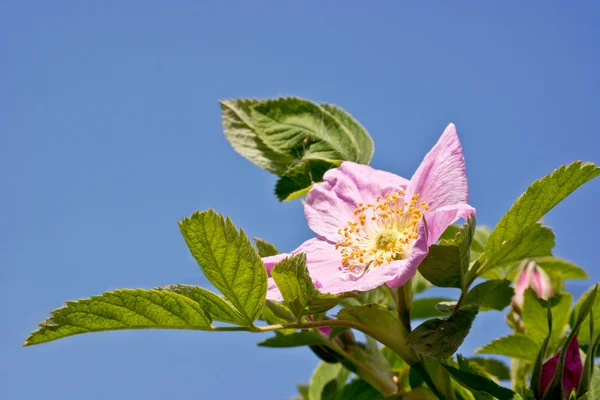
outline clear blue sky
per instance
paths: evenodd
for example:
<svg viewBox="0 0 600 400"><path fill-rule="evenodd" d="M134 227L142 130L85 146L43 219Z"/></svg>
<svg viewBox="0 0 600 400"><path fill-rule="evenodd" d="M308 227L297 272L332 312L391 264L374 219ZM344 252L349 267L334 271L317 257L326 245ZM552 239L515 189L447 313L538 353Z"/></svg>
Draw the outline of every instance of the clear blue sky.
<svg viewBox="0 0 600 400"><path fill-rule="evenodd" d="M310 236L299 201L279 205L272 191L276 179L233 152L223 136L217 99L232 97L272 97L289 94L338 104L350 111L374 136L376 148L373 165L409 177L448 122L456 122L467 162L471 204L478 208L478 222L493 226L528 184L564 163L577 159L600 162L600 134L598 129L600 52L599 2L444 2L240 2L144 1L62 2L0 0L0 174L2 185L0 207L0 398L9 400L54 399L283 399L295 393L295 383L307 380L318 359L306 349L272 350L254 346L263 336L240 333L219 334L187 331L137 331L83 335L31 348L21 349L22 341L51 310L71 300L122 287L145 288L171 283L207 284L181 238L175 221L196 211L214 207L251 234L274 242L282 250L289 250ZM545 218L558 235L555 253L589 268L593 282L600 280L598 249L600 181L594 181L579 190ZM501 312L480 314L462 351L468 352L506 331ZM578 294L592 282L570 285Z"/></svg>

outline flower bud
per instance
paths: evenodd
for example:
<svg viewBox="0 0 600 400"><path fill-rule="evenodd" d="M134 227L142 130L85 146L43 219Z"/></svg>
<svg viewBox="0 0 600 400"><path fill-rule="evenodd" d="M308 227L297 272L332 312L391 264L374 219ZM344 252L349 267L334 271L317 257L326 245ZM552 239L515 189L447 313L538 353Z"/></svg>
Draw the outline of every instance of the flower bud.
<svg viewBox="0 0 600 400"><path fill-rule="evenodd" d="M538 297L546 300L553 295L552 283L550 278L544 270L536 264L534 260L526 260L523 264L520 271L515 280L515 294L512 300L513 308L518 311L522 309L524 300L524 294L526 289L530 288L535 291Z"/></svg>
<svg viewBox="0 0 600 400"><path fill-rule="evenodd" d="M562 372L562 383L565 397L567 400L573 390L577 391L583 372L583 365L581 359L577 337L574 336L566 351L564 368ZM541 379L541 387L542 393L545 393L552 380L557 369L557 366L560 353L551 358L542 366Z"/></svg>

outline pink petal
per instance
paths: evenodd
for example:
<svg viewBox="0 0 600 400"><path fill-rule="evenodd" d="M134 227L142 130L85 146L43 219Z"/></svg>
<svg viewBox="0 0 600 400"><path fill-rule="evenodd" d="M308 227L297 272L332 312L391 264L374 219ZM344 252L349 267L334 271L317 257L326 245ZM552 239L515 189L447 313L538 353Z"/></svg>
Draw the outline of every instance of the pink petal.
<svg viewBox="0 0 600 400"><path fill-rule="evenodd" d="M428 246L434 244L448 227L460 218L466 219L475 213L475 209L467 204L456 204L452 205L437 208L436 210L427 212L424 217L427 223L428 235Z"/></svg>
<svg viewBox="0 0 600 400"><path fill-rule="evenodd" d="M323 182L314 185L307 195L305 206L305 213L309 226L314 232L332 242L338 242L342 236L336 232L345 226L347 222L355 219L354 212L361 202L366 204L375 202L376 196L383 196L388 193L405 188L409 181L386 171L376 170L368 166L345 161L339 168L329 170L324 176Z"/></svg>
<svg viewBox="0 0 600 400"><path fill-rule="evenodd" d="M270 272L271 270L275 265L275 264L288 257L291 254L285 253L281 253L276 255L261 258L264 264L267 271L268 276L270 276Z"/></svg>
<svg viewBox="0 0 600 400"><path fill-rule="evenodd" d="M411 179L406 195L420 194L419 200L427 202L431 211L444 206L462 203L466 203L468 199L468 187L464 159L461 145L458 138L454 124L449 124L438 141L426 156Z"/></svg>
<svg viewBox="0 0 600 400"><path fill-rule="evenodd" d="M578 342L576 336L575 336L569 345L567 349L564 368L562 372L562 381L565 397L568 398L572 390L577 390L580 382L583 370L583 366L581 360ZM553 378L558 365L559 353L546 362L542 367L541 382L541 390L543 394L546 391Z"/></svg>
<svg viewBox="0 0 600 400"><path fill-rule="evenodd" d="M268 280L267 296L265 297L269 300L278 301L283 301L283 298L279 289L275 283L272 277L269 277Z"/></svg>

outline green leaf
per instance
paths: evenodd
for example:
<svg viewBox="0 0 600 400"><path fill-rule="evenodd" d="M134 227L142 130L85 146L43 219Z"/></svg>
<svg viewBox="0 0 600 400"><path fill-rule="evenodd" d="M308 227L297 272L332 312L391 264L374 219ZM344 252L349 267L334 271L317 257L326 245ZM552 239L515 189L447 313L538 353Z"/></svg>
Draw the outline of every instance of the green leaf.
<svg viewBox="0 0 600 400"><path fill-rule="evenodd" d="M551 229L537 223L530 226L528 229L522 230L520 236L514 241L512 245L503 247L498 251L492 255L486 253L488 262L487 269L508 264L528 258L540 257L545 256L550 256L555 243L555 236Z"/></svg>
<svg viewBox="0 0 600 400"><path fill-rule="evenodd" d="M541 257L535 258L535 262L546 272L550 275L558 274L565 279L588 279L589 277L587 273L582 268L571 262L557 257Z"/></svg>
<svg viewBox="0 0 600 400"><path fill-rule="evenodd" d="M353 135L360 151L360 156L357 162L364 164L369 164L371 160L374 150L374 144L371 137L363 126L346 111L334 105L330 105L325 103L321 103L320 106L328 112L341 123L343 127Z"/></svg>
<svg viewBox="0 0 600 400"><path fill-rule="evenodd" d="M384 400L384 396L380 393L368 383L362 379L354 380L344 387L343 389L339 394L336 400Z"/></svg>
<svg viewBox="0 0 600 400"><path fill-rule="evenodd" d="M540 345L527 336L520 334L514 334L508 336L502 337L494 340L490 343L476 350L475 353L484 354L496 354L533 362L536 358Z"/></svg>
<svg viewBox="0 0 600 400"><path fill-rule="evenodd" d="M257 344L260 346L278 348L297 347L314 345L322 343L322 338L318 334L311 331L302 331L284 335L278 334Z"/></svg>
<svg viewBox="0 0 600 400"><path fill-rule="evenodd" d="M478 311L476 307L468 307L459 310L448 318L429 320L420 325L408 335L407 342L411 348L420 354L426 355L440 361L444 361L455 353L458 348L462 343L467 335Z"/></svg>
<svg viewBox="0 0 600 400"><path fill-rule="evenodd" d="M399 372L403 370L406 366L406 364L395 352L390 349L386 347L382 347L380 350L382 354L387 360L391 370L394 372Z"/></svg>
<svg viewBox="0 0 600 400"><path fill-rule="evenodd" d="M448 365L444 365L444 366L456 381L476 392L488 394L500 400L512 400L516 396L514 392L499 385L490 379L486 377Z"/></svg>
<svg viewBox="0 0 600 400"><path fill-rule="evenodd" d="M341 161L337 161L314 159L316 160L306 160L293 167L277 181L275 188L275 193L280 201L290 201L306 195L314 183L322 181L325 173L330 169L335 168L341 165Z"/></svg>
<svg viewBox="0 0 600 400"><path fill-rule="evenodd" d="M428 281L437 286L442 287L450 287L461 288L463 284L463 278L469 266L470 248L476 225L475 216L469 218L452 240L441 240L439 244L430 246L428 255L419 267L419 271Z"/></svg>
<svg viewBox="0 0 600 400"><path fill-rule="evenodd" d="M443 315L447 315L452 314L456 307L457 303L457 301L444 301L435 305L436 309Z"/></svg>
<svg viewBox="0 0 600 400"><path fill-rule="evenodd" d="M276 151L286 154L293 154L300 159L345 160L357 162L360 158L360 151L354 137L336 118L319 106L309 101L293 97L262 101L252 107L251 114L257 135L265 144Z"/></svg>
<svg viewBox="0 0 600 400"><path fill-rule="evenodd" d="M425 298L421 299L413 300L411 310L411 319L423 319L445 315L437 309L436 306L438 303L451 301L450 299L439 297L433 298Z"/></svg>
<svg viewBox="0 0 600 400"><path fill-rule="evenodd" d="M197 212L179 222L181 232L192 254L208 279L234 306L241 314L247 324L251 325L261 313L266 299L267 281L267 276L265 268L257 252L243 230L238 231L229 218L226 218L212 210Z"/></svg>
<svg viewBox="0 0 600 400"><path fill-rule="evenodd" d="M257 135L250 114L252 106L258 104L258 100L235 100L232 99L220 101L224 131L227 139L234 149L234 150L259 167L279 175L284 175L295 161L294 157L290 154L275 151L267 146Z"/></svg>
<svg viewBox="0 0 600 400"><path fill-rule="evenodd" d="M304 384L297 384L297 389L300 395L301 400L308 400L308 385Z"/></svg>
<svg viewBox="0 0 600 400"><path fill-rule="evenodd" d="M577 188L600 174L600 169L592 163L585 163L578 161L566 166L562 166L550 174L530 185L524 194L520 196L510 209L502 218L491 234L486 245L486 255L488 260L500 259L503 254L507 254L519 245L524 236L524 232L528 232L532 226L550 210Z"/></svg>
<svg viewBox="0 0 600 400"><path fill-rule="evenodd" d="M578 342L584 344L590 342L589 317L589 310L588 313L583 320L577 336ZM576 320L581 313L583 309L584 312L586 308L582 308L593 291L596 290L596 285L584 293L578 301L573 311L573 320ZM594 315L594 325L598 331L600 328L600 296L594 296L595 300L592 306L591 304L589 309L593 308L595 310Z"/></svg>
<svg viewBox="0 0 600 400"><path fill-rule="evenodd" d="M464 304L465 307L472 306L479 306L483 309L492 309L501 311L510 304L511 300L514 295L514 290L511 286L511 282L507 280L488 280L479 284L469 291L465 299Z"/></svg>
<svg viewBox="0 0 600 400"><path fill-rule="evenodd" d="M527 331L528 336L541 345L548 335L548 325L545 307L541 304L535 292L531 289L527 289L524 295L524 302L522 314L522 319ZM572 303L572 295L568 294L557 295L552 299L555 303L552 309L552 335L549 344L552 349L559 341L567 326Z"/></svg>
<svg viewBox="0 0 600 400"><path fill-rule="evenodd" d="M418 362L418 358L408 347L404 338L408 333L400 321L392 313L381 308L376 305L365 305L365 306L345 308L338 313L337 318L341 320L355 321L363 325L362 331L399 354L402 358L408 362Z"/></svg>
<svg viewBox="0 0 600 400"><path fill-rule="evenodd" d="M411 280L412 286L413 295L423 292L431 287L432 285L429 281L424 278L421 273L417 270L417 272L413 277ZM389 290L387 293L388 293L389 296Z"/></svg>
<svg viewBox="0 0 600 400"><path fill-rule="evenodd" d="M255 237L254 240L257 247L258 253L260 257L265 257L272 256L276 255L280 253L276 247L272 244L262 239L258 238Z"/></svg>
<svg viewBox="0 0 600 400"><path fill-rule="evenodd" d="M485 370L488 374L495 376L499 380L510 380L510 371L506 365L501 361L496 359L490 358L477 357L473 357L468 359L469 362L477 365Z"/></svg>
<svg viewBox="0 0 600 400"><path fill-rule="evenodd" d="M218 295L200 287L191 285L177 284L158 287L154 290L164 290L182 295L196 302L205 310L209 313L213 320L225 322L243 326L248 325L242 316L233 306L230 302Z"/></svg>
<svg viewBox="0 0 600 400"><path fill-rule="evenodd" d="M40 328L32 333L25 341L24 346L38 344L77 334L114 330L159 328L164 329L186 329L211 330L211 319L208 313L196 302L183 295L167 291L133 289L122 289L85 299L66 302L66 306L50 312L52 316L39 324Z"/></svg>
<svg viewBox="0 0 600 400"><path fill-rule="evenodd" d="M343 299L348 298L356 298L360 295L359 292L347 292L335 295L331 294L326 294L318 293L311 298L308 305L304 311L304 315L312 315L322 313L327 311L338 305Z"/></svg>
<svg viewBox="0 0 600 400"><path fill-rule="evenodd" d="M306 266L306 255L303 253L296 255L292 255L276 264L271 271L271 275L281 292L283 299L293 315L298 319L302 316L305 307L309 304L310 300L317 292L311 279Z"/></svg>
<svg viewBox="0 0 600 400"><path fill-rule="evenodd" d="M339 363L334 364L321 362L314 371L309 383L308 396L308 400L323 400L323 395L322 397L326 385L333 381L337 386L337 388L342 387L350 373Z"/></svg>
<svg viewBox="0 0 600 400"><path fill-rule="evenodd" d="M349 356L347 359L341 360L342 364L348 369L356 374L370 384L377 388L382 393L386 395L391 395L397 391L397 386L392 378L392 372L386 358L382 355L377 347L377 343L374 339L367 337L374 345L374 347L360 343L356 343L348 347L346 351Z"/></svg>
<svg viewBox="0 0 600 400"><path fill-rule="evenodd" d="M490 236L491 232L490 228L486 226L478 226L475 231L472 242L471 251L479 254L485 251L485 247Z"/></svg>
<svg viewBox="0 0 600 400"><path fill-rule="evenodd" d="M548 346L551 339L552 324L553 324L551 308L551 302L544 302L543 304L546 312L547 328L547 334L542 343L533 366L530 382L530 388L535 398L539 398L542 397L541 382L541 378L543 366L543 361L547 352Z"/></svg>

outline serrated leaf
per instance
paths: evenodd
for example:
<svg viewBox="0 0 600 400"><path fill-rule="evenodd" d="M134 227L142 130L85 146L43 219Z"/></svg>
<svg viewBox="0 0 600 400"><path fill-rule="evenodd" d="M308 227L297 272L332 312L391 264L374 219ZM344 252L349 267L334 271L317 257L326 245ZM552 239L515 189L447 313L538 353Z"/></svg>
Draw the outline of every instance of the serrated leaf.
<svg viewBox="0 0 600 400"><path fill-rule="evenodd" d="M341 165L341 161L323 160L318 159L314 160L306 160L293 167L284 175L278 180L275 186L275 193L280 201L290 201L306 195L314 183L322 181L324 174L329 170L337 167Z"/></svg>
<svg viewBox="0 0 600 400"><path fill-rule="evenodd" d="M510 380L510 371L508 367L501 361L496 359L491 358L477 357L473 357L468 359L468 361L479 366L491 375L495 376L499 380Z"/></svg>
<svg viewBox="0 0 600 400"><path fill-rule="evenodd" d="M280 290L285 303L297 320L302 316L304 310L308 305L312 297L318 293L311 279L306 266L306 255L303 253L296 255L292 255L276 264L271 271L271 275Z"/></svg>
<svg viewBox="0 0 600 400"><path fill-rule="evenodd" d="M246 323L251 325L261 313L266 299L267 283L267 277L266 270L258 254L243 230L238 231L229 218L226 218L212 210L197 212L179 222L181 232L192 254L208 279L233 305L240 312Z"/></svg>
<svg viewBox="0 0 600 400"><path fill-rule="evenodd" d="M471 372L456 368L452 366L443 364L446 369L456 381L467 387L473 391L490 395L500 400L512 400L516 394L509 389L503 387L486 377Z"/></svg>
<svg viewBox="0 0 600 400"><path fill-rule="evenodd" d="M348 298L357 298L360 294L357 292L347 292L335 295L331 294L325 294L319 293L315 295L310 299L308 304L303 313L305 315L312 315L322 313L327 311L333 308L339 304L343 299Z"/></svg>
<svg viewBox="0 0 600 400"><path fill-rule="evenodd" d="M550 257L541 257L535 258L536 263L546 272L550 275L556 274L560 274L561 277L565 279L589 279L588 275L584 269L569 261L556 257L548 256Z"/></svg>
<svg viewBox="0 0 600 400"><path fill-rule="evenodd" d="M480 354L493 354L502 355L526 361L535 361L540 345L530 338L521 334L515 334L503 337L494 340L490 343L474 351Z"/></svg>
<svg viewBox="0 0 600 400"><path fill-rule="evenodd" d="M498 259L501 254L510 253L512 249L518 246L524 232L530 230L532 226L550 210L577 188L600 174L600 169L592 163L583 163L578 161L567 166L563 166L529 186L525 193L519 197L508 212L504 215L489 237L485 252L488 260Z"/></svg>
<svg viewBox="0 0 600 400"><path fill-rule="evenodd" d="M463 278L469 266L470 248L476 224L474 215L467 220L467 221L452 240L443 240L437 245L431 245L428 255L419 267L419 271L428 281L437 286L442 287L450 287L461 288L463 284Z"/></svg>
<svg viewBox="0 0 600 400"><path fill-rule="evenodd" d="M257 136L268 146L276 151L286 154L295 154L300 159L304 160L313 159L358 161L361 157L355 138L341 124L338 120L322 108L309 101L293 97L262 101L252 107L251 114Z"/></svg>
<svg viewBox="0 0 600 400"><path fill-rule="evenodd" d="M441 312L436 306L439 303L452 301L450 299L439 297L435 297L433 298L425 298L413 300L411 310L411 319L423 319L440 316L444 316L445 314Z"/></svg>
<svg viewBox="0 0 600 400"><path fill-rule="evenodd" d="M526 289L524 296L524 300L522 314L522 319L527 331L528 336L541 345L548 335L548 325L546 313L546 309L540 302L535 292L531 289ZM567 326L572 303L572 296L567 293L558 295L551 299L554 303L551 310L552 318L552 335L549 344L551 348L558 343Z"/></svg>
<svg viewBox="0 0 600 400"><path fill-rule="evenodd" d="M183 295L167 291L132 289L122 289L85 299L66 302L66 306L52 311L51 316L40 324L40 329L33 332L25 341L24 346L43 343L69 336L83 333L115 330L160 328L161 329L188 329L211 330L211 319L208 313L196 302Z"/></svg>
<svg viewBox="0 0 600 400"><path fill-rule="evenodd" d="M291 322L295 320L295 317L285 305L271 300L267 300L265 305L266 305L265 309L269 309L273 314L277 318L281 321L286 322Z"/></svg>
<svg viewBox="0 0 600 400"><path fill-rule="evenodd" d="M284 335L278 334L257 344L260 346L278 348L297 347L314 345L322 343L322 339L318 334L311 331L303 331L299 332Z"/></svg>
<svg viewBox="0 0 600 400"><path fill-rule="evenodd" d="M411 348L420 354L428 356L440 361L444 361L449 357L453 355L465 339L478 312L476 307L468 307L459 310L449 317L441 319L437 318L426 321L420 325L408 335L407 342Z"/></svg>
<svg viewBox="0 0 600 400"><path fill-rule="evenodd" d="M360 151L358 162L362 164L369 164L371 160L374 150L374 144L371 137L363 126L347 112L341 108L334 105L330 105L325 103L321 103L320 106L328 112L341 123L344 128L353 135L358 147Z"/></svg>
<svg viewBox="0 0 600 400"><path fill-rule="evenodd" d="M178 284L176 285L169 285L155 288L158 290L164 290L180 294L187 297L196 302L205 310L209 313L213 320L225 322L243 326L248 325L242 316L233 306L230 302L218 295L200 287L191 285Z"/></svg>
<svg viewBox="0 0 600 400"><path fill-rule="evenodd" d="M308 400L323 400L322 396L325 388L331 382L335 382L338 388L342 387L348 376L349 372L339 363L334 364L321 362L314 371L309 383L308 396Z"/></svg>
<svg viewBox="0 0 600 400"><path fill-rule="evenodd" d="M555 236L551 229L538 223L536 223L521 231L518 237L511 246L507 246L503 247L494 254L490 254L486 253L488 263L486 270L492 268L505 265L528 258L532 258L546 256L550 256L555 243Z"/></svg>
<svg viewBox="0 0 600 400"><path fill-rule="evenodd" d="M260 257L265 257L272 256L276 255L280 253L276 247L272 244L262 239L258 238L255 237L254 240Z"/></svg>
<svg viewBox="0 0 600 400"><path fill-rule="evenodd" d="M469 291L463 303L465 307L472 306L479 306L483 309L492 309L501 311L510 304L511 300L514 295L514 290L511 286L511 282L507 280L488 280L479 284Z"/></svg>
<svg viewBox="0 0 600 400"><path fill-rule="evenodd" d="M384 400L384 396L380 393L368 383L362 379L354 380L344 387L343 389L339 394L336 400Z"/></svg>
<svg viewBox="0 0 600 400"><path fill-rule="evenodd" d="M279 175L285 174L294 163L295 159L292 155L275 151L266 145L257 135L250 115L251 107L259 102L256 100L252 100L231 99L220 101L225 136L234 149L234 150L259 167Z"/></svg>

